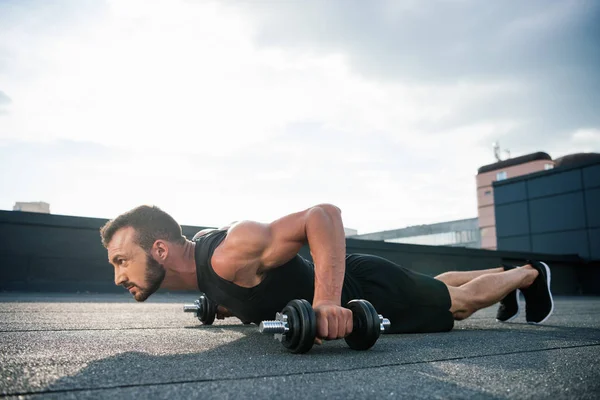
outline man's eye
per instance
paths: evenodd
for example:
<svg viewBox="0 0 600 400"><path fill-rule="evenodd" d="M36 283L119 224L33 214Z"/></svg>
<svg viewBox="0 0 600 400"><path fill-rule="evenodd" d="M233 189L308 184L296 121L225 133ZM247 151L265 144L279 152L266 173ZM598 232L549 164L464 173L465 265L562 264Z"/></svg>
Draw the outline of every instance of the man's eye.
<svg viewBox="0 0 600 400"><path fill-rule="evenodd" d="M118 259L118 265L122 265L124 263L124 259Z"/></svg>

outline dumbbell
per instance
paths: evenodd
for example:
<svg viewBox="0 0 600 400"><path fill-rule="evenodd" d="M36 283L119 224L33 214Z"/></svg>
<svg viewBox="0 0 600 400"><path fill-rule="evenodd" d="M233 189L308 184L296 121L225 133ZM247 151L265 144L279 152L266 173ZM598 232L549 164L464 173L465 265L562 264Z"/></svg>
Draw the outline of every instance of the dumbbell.
<svg viewBox="0 0 600 400"><path fill-rule="evenodd" d="M214 322L217 312L218 304L210 300L206 295L202 293L200 297L193 304L183 305L183 312L194 312L199 320L205 325L210 325ZM245 325L251 324L251 321L241 319L242 323Z"/></svg>
<svg viewBox="0 0 600 400"><path fill-rule="evenodd" d="M316 316L310 303L303 299L297 299L289 302L281 312L276 313L276 320L268 321L262 321L258 328L260 333L273 334L275 339L280 341L291 353L306 353L312 348L316 335Z"/></svg>
<svg viewBox="0 0 600 400"><path fill-rule="evenodd" d="M192 305L188 304L183 306L183 312L194 312L196 317L205 325L210 325L214 322L217 310L217 304L209 299L206 295L202 293L198 299Z"/></svg>
<svg viewBox="0 0 600 400"><path fill-rule="evenodd" d="M375 310L374 306L368 300L352 300L345 306L353 312L353 327L352 332L344 339L351 349L358 350L366 350L372 347L377 341L381 333L389 329L391 325L389 319L385 318Z"/></svg>
<svg viewBox="0 0 600 400"><path fill-rule="evenodd" d="M259 326L259 333L274 334L275 339L279 340L291 353L307 353L312 347L316 337L316 316L309 302L303 299L290 301L282 311L277 313L275 320L261 322ZM353 331L344 339L349 347L355 350L366 350L372 347L378 339L381 333L388 329L391 325L389 320L378 314L372 304L366 300L352 300L345 306L353 312Z"/></svg>

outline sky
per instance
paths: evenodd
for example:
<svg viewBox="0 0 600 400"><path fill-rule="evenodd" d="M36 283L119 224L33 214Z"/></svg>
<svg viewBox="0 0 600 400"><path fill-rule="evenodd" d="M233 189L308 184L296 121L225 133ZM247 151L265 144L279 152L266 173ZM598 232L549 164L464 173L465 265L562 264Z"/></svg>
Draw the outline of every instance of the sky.
<svg viewBox="0 0 600 400"><path fill-rule="evenodd" d="M142 204L156 204L183 225L220 226L243 218L266 222L320 203L332 203L341 208L345 226L365 233L477 216L475 177L480 166L495 162L492 142L497 142L514 157L542 150L557 158L575 152L600 152L600 1L550 1L546 0L487 2L470 0L324 1L146 1L60 1L0 0L0 209L11 210L16 201L46 201L54 214L109 218Z"/></svg>

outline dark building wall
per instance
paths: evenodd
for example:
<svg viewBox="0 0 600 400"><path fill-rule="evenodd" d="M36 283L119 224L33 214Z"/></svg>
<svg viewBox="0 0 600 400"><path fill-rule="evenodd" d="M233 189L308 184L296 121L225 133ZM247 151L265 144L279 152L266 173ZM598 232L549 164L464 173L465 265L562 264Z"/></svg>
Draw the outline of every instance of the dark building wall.
<svg viewBox="0 0 600 400"><path fill-rule="evenodd" d="M107 221L106 219L86 218L34 213L0 211L0 290L43 290L88 291L124 291L114 285L113 268L108 262L106 249L101 244L99 230ZM203 227L182 226L183 235L190 238Z"/></svg>
<svg viewBox="0 0 600 400"><path fill-rule="evenodd" d="M124 292L122 288L116 287L113 282L113 269L107 260L107 253L100 241L99 229L107 220L53 215L0 211L0 290L84 292ZM546 255L514 252L505 252L438 246L422 246L351 239L347 239L347 253L361 253L378 255L422 273L432 276L451 270L472 270L497 267L503 262L519 265L530 259L542 259L551 264L553 273L552 285L555 294L600 294L600 265L587 263L575 256ZM205 227L182 226L183 234L189 238ZM301 254L310 259L308 248L302 248Z"/></svg>
<svg viewBox="0 0 600 400"><path fill-rule="evenodd" d="M494 183L496 228L496 233L498 240L498 250L517 251L527 251L551 254L575 254L585 259L600 259L600 161L594 163L554 169Z"/></svg>

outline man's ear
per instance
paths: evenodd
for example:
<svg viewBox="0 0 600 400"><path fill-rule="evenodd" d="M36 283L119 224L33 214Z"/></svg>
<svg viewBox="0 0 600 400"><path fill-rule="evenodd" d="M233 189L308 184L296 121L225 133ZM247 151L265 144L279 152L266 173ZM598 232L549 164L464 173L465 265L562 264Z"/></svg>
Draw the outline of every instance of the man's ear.
<svg viewBox="0 0 600 400"><path fill-rule="evenodd" d="M153 245L152 251L154 256L159 260L164 261L168 256L169 250L168 246L166 242L162 240L156 240Z"/></svg>

